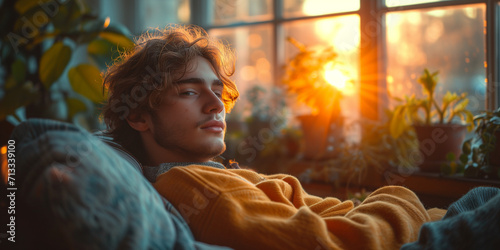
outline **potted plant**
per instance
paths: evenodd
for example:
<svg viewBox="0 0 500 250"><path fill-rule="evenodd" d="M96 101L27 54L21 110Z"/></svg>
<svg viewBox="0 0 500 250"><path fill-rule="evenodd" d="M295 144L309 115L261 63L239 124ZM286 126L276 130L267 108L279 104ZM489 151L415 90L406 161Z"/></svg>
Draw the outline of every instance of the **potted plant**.
<svg viewBox="0 0 500 250"><path fill-rule="evenodd" d="M365 119L360 119L346 125L347 128L360 127L363 135L359 141L355 142L345 142L339 145L340 157L317 162L314 167L307 170L299 177L304 181L332 182L338 185L343 185L347 187L353 182L358 185L362 184L368 176L373 177L374 175L381 176L389 183L398 179L391 171L386 171L391 168L404 173L414 172L414 167L411 155L418 150L418 143L415 139L414 131L410 130L406 130L396 139L389 135L389 121L382 122ZM388 116L393 114L389 111Z"/></svg>
<svg viewBox="0 0 500 250"><path fill-rule="evenodd" d="M265 155L264 151L273 146L269 142L279 139L281 135L281 131L286 125L288 118L288 113L284 100L280 98L269 98L274 97L281 96L280 89L272 87L268 88L258 85L254 85L245 92L245 99L242 106L235 107L231 113L226 118L227 125L226 142L230 145L223 156L228 159L234 159L243 165L249 166L257 164L264 154Z"/></svg>
<svg viewBox="0 0 500 250"><path fill-rule="evenodd" d="M318 50L314 50L305 46L292 38L288 38L288 41L300 51L289 61L285 67L286 72L283 81L283 85L288 94L296 98L298 102L306 105L311 108L311 114L303 115L297 117L301 124L303 132L304 145L303 154L305 159L322 159L334 157L336 151L335 145L339 145L343 140L343 118L340 111L340 101L343 97L342 92L329 83L325 77L325 67L329 66L333 68L341 64L337 59L338 55L335 51L333 47L328 47Z"/></svg>
<svg viewBox="0 0 500 250"><path fill-rule="evenodd" d="M419 143L419 166L422 171L435 172L440 172L443 165L449 162L447 155L453 155L458 156L461 151L461 146L465 138L467 130L470 131L474 128L473 117L472 113L466 109L469 101L467 97L467 93L460 94L447 92L439 103L435 95L435 91L438 81L438 71L431 73L428 69L424 69L423 73L418 79L418 83L422 86L424 97L418 98L414 96L405 96L404 100L399 98L394 98L403 103L396 106L390 122L390 133L392 137L397 138L405 131L409 129L414 129Z"/></svg>
<svg viewBox="0 0 500 250"><path fill-rule="evenodd" d="M462 154L460 157L460 165L465 169L463 174L467 177L478 178L500 178L500 108L493 111L484 111L474 117L475 129L475 136L465 141L462 147Z"/></svg>
<svg viewBox="0 0 500 250"><path fill-rule="evenodd" d="M100 71L111 61L117 51L132 48L133 44L126 29L114 23L110 23L109 18L101 18L93 13L84 1L69 0L67 1L2 1L0 11L2 20L0 47L1 54L0 61L0 92L0 121L9 121L14 124L29 117L42 117L78 123L90 130L99 128L99 106L106 97L103 93Z"/></svg>

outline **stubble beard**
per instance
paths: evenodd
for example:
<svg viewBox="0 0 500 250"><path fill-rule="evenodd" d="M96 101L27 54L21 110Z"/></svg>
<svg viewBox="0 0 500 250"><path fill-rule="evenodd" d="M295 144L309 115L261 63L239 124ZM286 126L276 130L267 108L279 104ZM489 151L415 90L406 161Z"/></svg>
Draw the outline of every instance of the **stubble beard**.
<svg viewBox="0 0 500 250"><path fill-rule="evenodd" d="M155 142L166 150L177 153L185 158L189 158L189 161L200 161L200 159L212 159L220 155L225 151L226 147L224 140L222 137L222 146L217 143L212 143L212 145L205 145L202 143L197 143L193 141L188 141L189 135L186 131L181 128L172 126L168 126L157 119L152 119L155 126L154 137Z"/></svg>

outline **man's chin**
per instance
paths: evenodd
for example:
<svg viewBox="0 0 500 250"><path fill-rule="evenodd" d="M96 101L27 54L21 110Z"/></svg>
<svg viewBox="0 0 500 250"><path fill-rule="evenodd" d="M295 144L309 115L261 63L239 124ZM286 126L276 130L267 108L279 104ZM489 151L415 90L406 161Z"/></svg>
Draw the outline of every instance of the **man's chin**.
<svg viewBox="0 0 500 250"><path fill-rule="evenodd" d="M201 150L203 151L203 153L207 155L209 159L210 158L213 158L218 156L222 154L226 150L226 146L224 142L219 142L215 143L211 143L210 145L203 146Z"/></svg>

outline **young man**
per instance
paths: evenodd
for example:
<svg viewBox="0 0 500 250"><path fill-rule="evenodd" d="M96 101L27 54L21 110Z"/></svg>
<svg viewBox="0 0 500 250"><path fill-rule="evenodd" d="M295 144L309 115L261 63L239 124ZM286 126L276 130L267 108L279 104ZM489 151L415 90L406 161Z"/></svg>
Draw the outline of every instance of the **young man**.
<svg viewBox="0 0 500 250"><path fill-rule="evenodd" d="M242 169L228 169L210 160L224 152L225 115L231 108L238 96L238 92L233 81L229 78L234 72L234 56L228 47L210 37L200 28L192 26L171 26L155 36L145 36L140 39L134 51L124 55L121 62L111 67L104 80L109 92L109 99L104 109L104 118L109 128L110 134L141 162L146 176L158 191L178 209L199 241L241 249L396 249L405 243L415 241L423 223L440 218L443 214L442 210L427 211L413 192L402 187L390 186L375 191L360 205L355 208L351 201L342 202L335 198L322 198L309 195L303 190L298 180L292 176L281 174L268 176Z"/></svg>

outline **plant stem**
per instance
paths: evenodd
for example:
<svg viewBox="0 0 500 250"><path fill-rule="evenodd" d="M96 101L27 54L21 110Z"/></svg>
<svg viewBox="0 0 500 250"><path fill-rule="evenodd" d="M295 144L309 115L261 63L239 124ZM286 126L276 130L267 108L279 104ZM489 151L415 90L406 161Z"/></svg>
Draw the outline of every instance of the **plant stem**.
<svg viewBox="0 0 500 250"><path fill-rule="evenodd" d="M442 111L436 101L434 99L432 100L435 107L438 113L439 117L439 123L442 124L444 123L444 114L445 110L443 109Z"/></svg>

